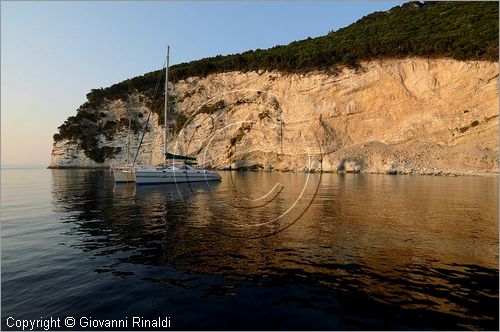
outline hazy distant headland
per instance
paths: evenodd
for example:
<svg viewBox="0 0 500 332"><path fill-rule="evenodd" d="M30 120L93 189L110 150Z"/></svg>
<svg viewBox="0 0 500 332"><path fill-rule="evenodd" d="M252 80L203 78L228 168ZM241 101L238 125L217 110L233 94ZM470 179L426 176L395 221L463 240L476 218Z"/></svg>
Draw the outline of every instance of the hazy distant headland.
<svg viewBox="0 0 500 332"><path fill-rule="evenodd" d="M498 2L447 2L425 3L412 2L386 11L373 13L346 27L321 37L292 42L288 45L224 56L218 56L172 66L169 86L171 127L168 151L196 156L200 165L220 169L259 169L289 171L361 172L400 174L498 174ZM97 168L126 163L129 155L135 154L148 114L152 111L138 159L141 163L155 164L162 161L163 141L163 93L154 94L155 86L161 74L159 70L90 92L85 103L61 125L55 135L50 168ZM131 152L127 152L127 143L130 138Z"/></svg>

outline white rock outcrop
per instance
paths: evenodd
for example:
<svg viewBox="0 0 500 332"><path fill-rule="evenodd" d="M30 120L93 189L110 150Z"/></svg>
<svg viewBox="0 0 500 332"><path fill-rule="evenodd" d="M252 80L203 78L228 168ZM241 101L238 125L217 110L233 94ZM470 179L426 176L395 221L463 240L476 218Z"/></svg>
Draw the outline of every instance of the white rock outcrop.
<svg viewBox="0 0 500 332"><path fill-rule="evenodd" d="M213 74L203 78L192 77L170 86L177 113L184 115L183 128L169 137L169 152L196 156L200 165L219 169L238 168L253 168L288 171L307 171L440 174L498 174L498 62L408 58L365 62L357 69L346 68L336 73L314 72L295 74L275 72L233 72ZM127 158L127 141L130 136L133 156L140 139L140 132L130 133L125 128L111 138L102 136L99 145L123 148L120 152L103 163L97 163L86 157L78 142L63 140L54 143L50 167L103 167L125 163ZM162 127L158 125L158 117L154 113L137 161L154 165L161 162L163 148ZM97 110L106 114L106 119L118 119L134 115L143 124L149 109L138 101L140 96L134 96L128 101L108 101Z"/></svg>

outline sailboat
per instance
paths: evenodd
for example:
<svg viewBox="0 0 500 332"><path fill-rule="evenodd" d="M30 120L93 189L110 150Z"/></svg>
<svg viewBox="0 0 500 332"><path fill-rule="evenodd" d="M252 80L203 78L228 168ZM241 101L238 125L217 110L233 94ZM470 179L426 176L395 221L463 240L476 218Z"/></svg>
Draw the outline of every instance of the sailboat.
<svg viewBox="0 0 500 332"><path fill-rule="evenodd" d="M196 158L185 156L172 154L167 151L169 118L168 115L168 81L169 59L169 53L170 47L167 45L167 52L165 78L165 92L164 115L164 145L163 149L164 159L164 163L155 167L151 166L144 166L140 168L132 167L129 171L134 174L136 185L146 184L177 183L189 182L212 181L220 181L221 177L217 172L210 170L194 168L193 166L196 162Z"/></svg>

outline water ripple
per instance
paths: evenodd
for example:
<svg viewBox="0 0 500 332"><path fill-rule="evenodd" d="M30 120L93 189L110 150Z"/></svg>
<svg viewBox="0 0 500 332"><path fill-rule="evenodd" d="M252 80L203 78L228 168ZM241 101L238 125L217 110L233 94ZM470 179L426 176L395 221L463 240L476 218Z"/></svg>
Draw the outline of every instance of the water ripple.
<svg viewBox="0 0 500 332"><path fill-rule="evenodd" d="M301 190L305 174L233 173L232 177L243 197L263 196L279 182L285 184L278 196L264 206L253 209L241 209L234 205L234 191L227 180L212 186L183 186L174 190L161 186L115 186L108 172L90 170L2 170L2 314L31 319L51 315L91 315L95 318L119 318L136 315L147 317L170 315L178 329L498 329L498 178L449 178L352 175L324 175L316 199L298 223L274 236L248 240L226 237L213 230L231 231L238 224L247 227L284 213ZM268 229L256 229L254 234L265 234Z"/></svg>

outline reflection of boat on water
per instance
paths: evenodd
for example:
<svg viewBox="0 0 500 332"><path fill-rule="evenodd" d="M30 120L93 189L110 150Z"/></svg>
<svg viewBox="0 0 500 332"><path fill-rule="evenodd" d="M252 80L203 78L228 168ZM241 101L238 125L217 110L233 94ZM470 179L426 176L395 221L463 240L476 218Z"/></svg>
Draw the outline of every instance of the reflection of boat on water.
<svg viewBox="0 0 500 332"><path fill-rule="evenodd" d="M169 197L172 199L179 199L177 198L185 199L190 198L199 193L207 193L212 192L213 188L219 184L217 183L209 183L204 181L202 182L181 182L173 183L157 184L153 184L145 186L135 186L135 193L137 198L145 198L159 194L162 197Z"/></svg>
<svg viewBox="0 0 500 332"><path fill-rule="evenodd" d="M210 183L205 181L188 181L182 182L178 181L178 182L167 183L163 184L153 183L146 186L136 186L132 184L128 185L123 184L114 187L114 194L123 198L135 196L139 197L142 196L147 196L153 194L160 194L164 196L187 198L191 197L197 193L207 192L211 192L213 188L219 184L219 182L214 182Z"/></svg>
<svg viewBox="0 0 500 332"><path fill-rule="evenodd" d="M167 184L215 181L220 181L221 177L217 172L209 170L195 168L190 165L196 164L196 158L180 155L175 155L168 152L167 148L168 132L170 125L168 113L168 81L169 59L169 47L167 47L167 51L165 71L165 92L164 115L164 142L163 151L165 159L163 165L153 166L144 166L140 168L135 167L135 158L133 164L123 169L118 169L113 171L115 182L135 182L139 185L144 184ZM142 145L142 138L141 143L138 148L137 153Z"/></svg>

